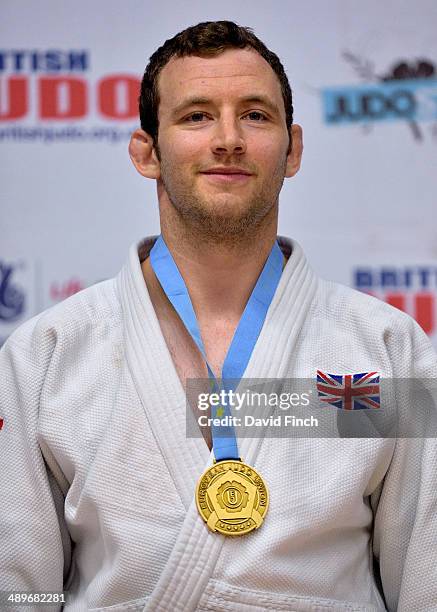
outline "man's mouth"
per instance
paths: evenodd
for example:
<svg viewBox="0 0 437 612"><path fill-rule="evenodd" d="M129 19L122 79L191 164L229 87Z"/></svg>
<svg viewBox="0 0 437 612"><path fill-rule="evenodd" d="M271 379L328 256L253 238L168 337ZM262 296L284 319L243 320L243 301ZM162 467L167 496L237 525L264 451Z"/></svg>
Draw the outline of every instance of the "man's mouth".
<svg viewBox="0 0 437 612"><path fill-rule="evenodd" d="M253 174L246 169L234 166L223 166L221 167L216 167L210 168L200 173L206 176L213 181L226 182L238 182L247 181Z"/></svg>

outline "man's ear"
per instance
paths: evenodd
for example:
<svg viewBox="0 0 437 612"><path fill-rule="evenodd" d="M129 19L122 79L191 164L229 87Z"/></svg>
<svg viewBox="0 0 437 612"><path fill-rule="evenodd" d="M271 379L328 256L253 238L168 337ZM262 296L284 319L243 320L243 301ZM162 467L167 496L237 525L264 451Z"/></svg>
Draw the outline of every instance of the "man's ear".
<svg viewBox="0 0 437 612"><path fill-rule="evenodd" d="M137 171L143 176L147 178L156 179L160 179L160 163L154 146L152 137L143 130L137 129L132 134L129 145L129 155Z"/></svg>
<svg viewBox="0 0 437 612"><path fill-rule="evenodd" d="M287 158L285 177L289 178L295 175L298 171L300 167L303 149L303 138L301 126L294 124L290 126L290 147Z"/></svg>

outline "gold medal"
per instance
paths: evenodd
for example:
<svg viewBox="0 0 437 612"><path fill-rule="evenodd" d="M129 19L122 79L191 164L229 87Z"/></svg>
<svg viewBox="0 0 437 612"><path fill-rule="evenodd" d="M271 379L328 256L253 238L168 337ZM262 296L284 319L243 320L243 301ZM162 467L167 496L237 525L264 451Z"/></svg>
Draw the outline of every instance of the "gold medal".
<svg viewBox="0 0 437 612"><path fill-rule="evenodd" d="M211 531L217 531L228 536L236 536L243 535L260 527L268 508L269 500L268 490L262 478L254 468L238 460L224 460L216 463L204 472L196 485L196 502L199 513Z"/></svg>

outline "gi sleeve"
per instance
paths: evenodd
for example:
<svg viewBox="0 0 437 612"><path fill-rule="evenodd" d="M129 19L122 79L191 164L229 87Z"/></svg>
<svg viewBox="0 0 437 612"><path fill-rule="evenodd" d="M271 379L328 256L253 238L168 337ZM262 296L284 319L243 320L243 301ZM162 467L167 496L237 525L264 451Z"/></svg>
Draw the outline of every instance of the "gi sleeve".
<svg viewBox="0 0 437 612"><path fill-rule="evenodd" d="M381 581L387 607L390 612L437 611L437 440L433 431L424 433L430 437L397 438L391 463L381 488L371 501L375 512L373 547L375 556L379 564ZM398 340L392 348L395 353L392 360L403 361L395 370L397 376L401 375L404 380L408 377L413 381L423 381L431 390L433 415L435 423L435 410L437 371L437 357L426 335L415 325L407 340ZM416 406L410 405L411 414L414 419Z"/></svg>
<svg viewBox="0 0 437 612"><path fill-rule="evenodd" d="M64 578L71 560L64 558L64 549L68 548L63 514L62 493L53 475L48 469L38 442L38 421L39 401L55 340L52 333L40 334L36 331L35 320L31 320L11 336L0 351L0 417L2 421L0 438L0 590L42 592L63 590ZM28 612L34 608L40 611L61 609L61 605L46 607L41 605L21 607Z"/></svg>

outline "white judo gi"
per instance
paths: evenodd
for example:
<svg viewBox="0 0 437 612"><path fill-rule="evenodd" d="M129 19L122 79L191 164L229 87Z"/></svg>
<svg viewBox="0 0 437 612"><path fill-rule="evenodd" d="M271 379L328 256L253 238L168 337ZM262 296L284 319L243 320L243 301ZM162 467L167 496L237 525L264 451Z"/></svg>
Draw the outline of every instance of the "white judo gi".
<svg viewBox="0 0 437 612"><path fill-rule="evenodd" d="M91 287L25 323L7 340L0 357L0 417L5 420L0 436L0 589L18 591L70 591L67 611L272 611L437 611L437 444L433 439L302 439L246 438L239 440L240 455L263 475L270 491L270 506L262 528L238 539L210 533L194 505L194 489L199 476L213 461L204 438L186 438L186 399L147 291L140 265L154 241L148 239L131 248L128 262L116 278ZM333 373L379 372L382 377L437 378L437 359L426 336L410 317L373 298L315 277L297 243L281 238L281 248L291 253L244 376L248 378L314 378L318 369ZM372 568L378 558L385 603Z"/></svg>

